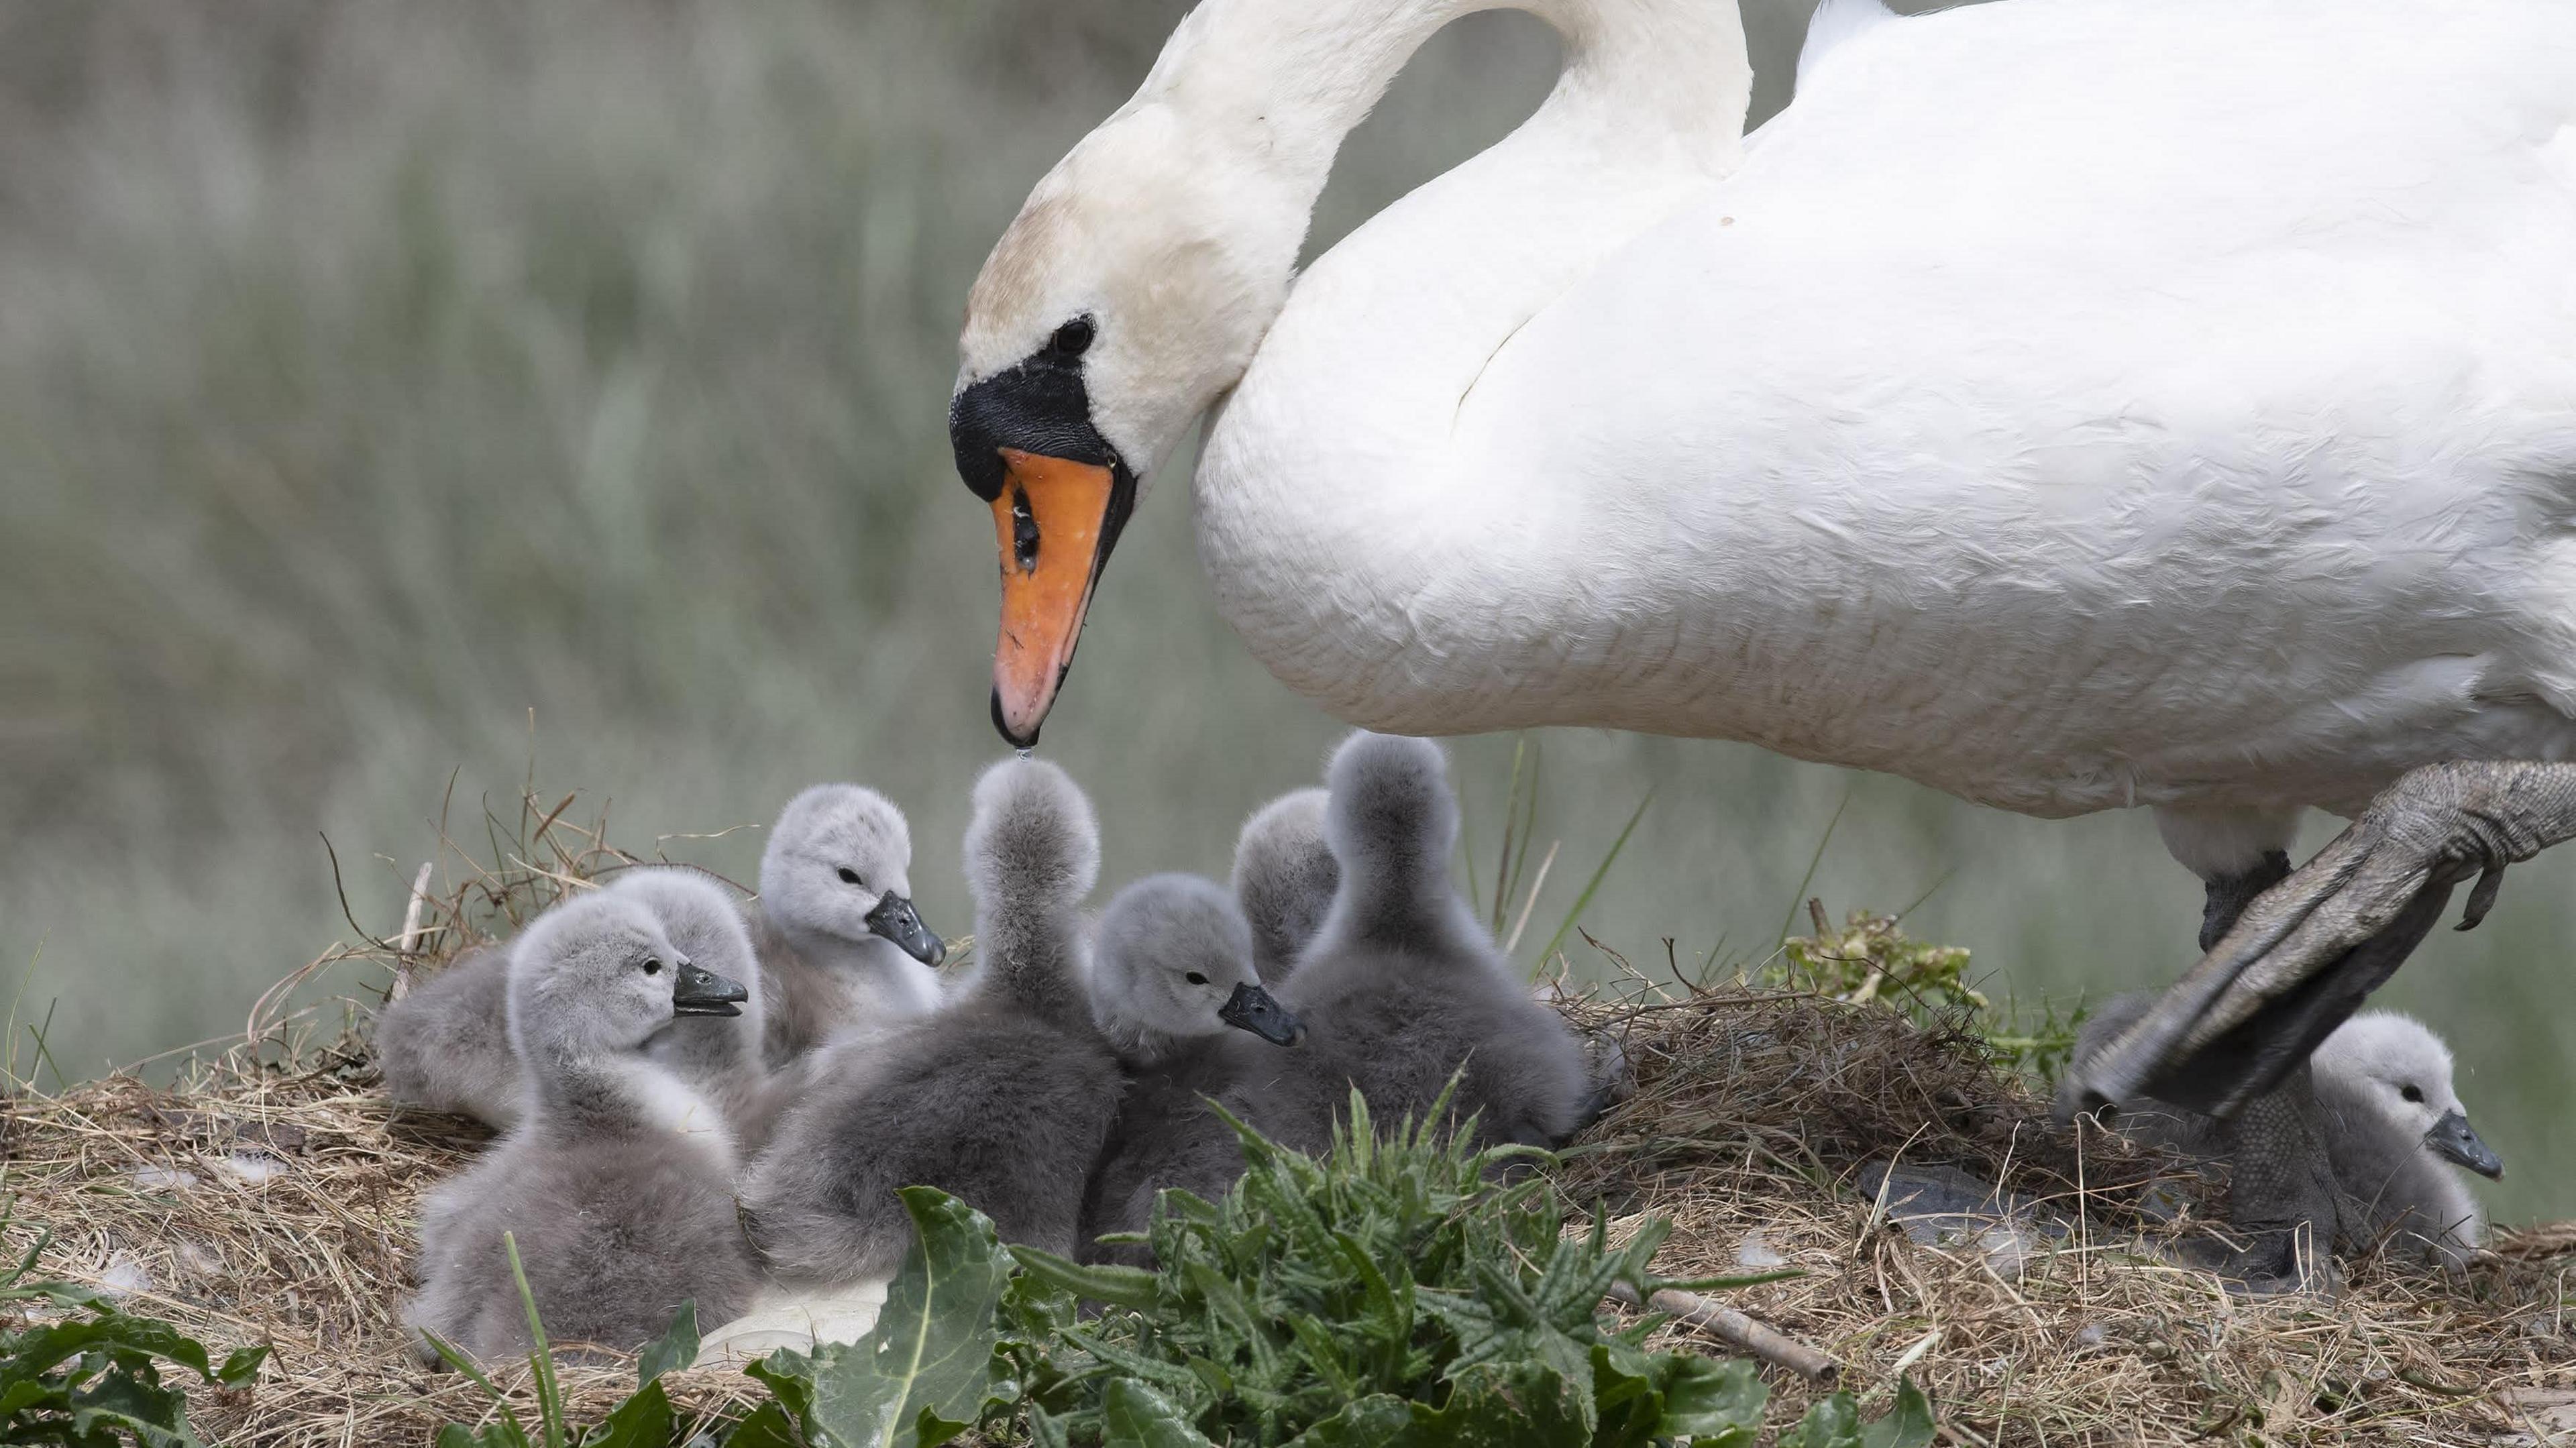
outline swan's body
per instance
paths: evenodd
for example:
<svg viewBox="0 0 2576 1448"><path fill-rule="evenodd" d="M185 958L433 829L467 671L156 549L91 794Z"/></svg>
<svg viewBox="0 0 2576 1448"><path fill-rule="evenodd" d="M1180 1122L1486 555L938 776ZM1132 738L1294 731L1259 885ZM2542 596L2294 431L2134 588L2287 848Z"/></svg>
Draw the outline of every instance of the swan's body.
<svg viewBox="0 0 2576 1448"><path fill-rule="evenodd" d="M1389 210L1305 275L1213 431L1197 481L1202 543L1230 621L1275 673L1351 721L1416 733L1579 723L1751 740L1800 757L1896 772L1976 801L2051 816L2137 803L2352 809L2409 766L2457 757L2563 758L2576 748L2576 245L2576 13L2553 5L2051 2L1970 7L1858 35L1728 176L1681 189L1662 218L1612 242L1618 209L1559 245L1599 255L1531 296L1530 198L1582 195L1518 137Z"/></svg>
<svg viewBox="0 0 2576 1448"><path fill-rule="evenodd" d="M522 1119L490 1154L431 1193L422 1206L420 1291L404 1319L487 1361L529 1351L532 1338L503 1237L514 1238L541 1317L554 1337L630 1350L662 1332L684 1299L720 1322L750 1303L758 1276L736 1223L731 1181L736 1159L717 1107L652 1054L652 1041L692 1014L725 1014L744 998L744 987L690 965L641 898L614 890L559 904L525 930L510 952L508 1026L529 1084Z"/></svg>

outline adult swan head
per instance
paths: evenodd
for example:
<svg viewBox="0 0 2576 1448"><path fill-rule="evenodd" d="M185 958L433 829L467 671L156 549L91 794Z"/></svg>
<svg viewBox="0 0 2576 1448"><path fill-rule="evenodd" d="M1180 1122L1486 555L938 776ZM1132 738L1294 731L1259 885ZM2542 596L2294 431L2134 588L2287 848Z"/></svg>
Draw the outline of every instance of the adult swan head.
<svg viewBox="0 0 2576 1448"><path fill-rule="evenodd" d="M951 428L960 475L994 513L1005 594L992 702L996 725L1013 744L1032 744L1070 664L1094 583L1149 475L1212 402L1244 376L1286 302L1298 250L1337 149L1422 41L1458 15L1498 7L1494 0L1211 0L1185 18L1137 94L1042 178L970 293ZM1735 8L1696 0L1527 0L1562 33L1567 65L1554 94L1514 136L1349 239L1300 283L1300 301L1332 275L1369 287L1390 273L1351 253L1435 249L1471 313L1445 316L1431 296L1386 299L1433 322L1450 366L1427 369L1421 355L1345 354L1356 372L1439 381L1453 407L1482 358L1552 292L1736 163L1751 76ZM1370 248L1367 233L1392 229L1392 247Z"/></svg>
<svg viewBox="0 0 2576 1448"><path fill-rule="evenodd" d="M2576 9L2553 0L2009 0L1864 28L1833 51L1753 145L1739 135L1750 73L1728 0L1529 0L1566 40L1555 93L1515 134L1376 217L1289 284L1295 251L1336 147L1423 38L1476 0L1207 0L1178 30L1137 96L1044 178L971 296L951 425L961 473L995 516L1005 589L993 704L1005 735L1033 741L1069 665L1094 580L1152 467L1220 395L1196 481L1201 549L1228 620L1274 674L1353 724L1411 734L1576 723L1750 740L1799 757L1891 771L1983 803L2049 816L2143 804L2209 891L2200 967L2076 1077L2078 1098L2146 1093L2224 1113L2281 1082L2429 928L2456 887L2575 831L2576 537ZM2360 819L2279 889L2297 816L2313 805Z"/></svg>

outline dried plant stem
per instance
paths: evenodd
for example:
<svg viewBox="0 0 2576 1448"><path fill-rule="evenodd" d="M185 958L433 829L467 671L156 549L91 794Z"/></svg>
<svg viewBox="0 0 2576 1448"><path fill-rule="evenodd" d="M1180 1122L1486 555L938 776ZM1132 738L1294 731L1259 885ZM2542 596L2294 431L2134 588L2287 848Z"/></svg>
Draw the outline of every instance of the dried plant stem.
<svg viewBox="0 0 2576 1448"><path fill-rule="evenodd" d="M1694 1293L1670 1288L1659 1290L1641 1304L1634 1289L1624 1284L1615 1284L1610 1296L1624 1305L1656 1311L1705 1330L1762 1361L1793 1372L1820 1385L1830 1386L1839 1375L1839 1365L1824 1351L1794 1339L1742 1313Z"/></svg>

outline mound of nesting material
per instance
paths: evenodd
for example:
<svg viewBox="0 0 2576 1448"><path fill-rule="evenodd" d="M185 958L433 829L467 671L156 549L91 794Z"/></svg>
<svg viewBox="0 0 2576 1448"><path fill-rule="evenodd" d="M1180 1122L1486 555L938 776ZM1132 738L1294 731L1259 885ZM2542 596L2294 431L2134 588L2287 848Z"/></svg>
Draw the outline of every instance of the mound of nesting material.
<svg viewBox="0 0 2576 1448"><path fill-rule="evenodd" d="M1920 1029L1893 1012L1797 993L1728 990L1569 1005L1583 1025L1624 1038L1637 1089L1586 1136L1559 1172L1570 1202L1603 1202L1614 1215L1662 1214L1677 1223L1657 1266L1673 1277L1736 1274L1787 1266L1804 1276L1723 1296L1723 1301L1839 1360L1843 1386L1884 1392L1902 1365L1931 1393L1948 1443L2015 1445L2370 1442L2450 1445L2576 1440L2576 1223L2501 1236L2461 1280L2370 1259L2345 1263L2343 1292L2331 1300L2249 1299L2227 1293L2213 1275L2170 1265L2155 1254L2202 1227L2154 1221L2138 1209L2143 1186L2169 1163L2098 1131L2061 1132L2030 1085L1994 1067L1983 1044L1965 1032ZM1890 1160L2000 1185L2068 1223L2064 1242L2026 1231L1999 1250L1960 1238L1918 1244L1856 1189L1869 1162ZM1802 1401L1817 1391L1792 1375L1769 1372L1778 1402Z"/></svg>
<svg viewBox="0 0 2576 1448"><path fill-rule="evenodd" d="M345 1030L326 1043L308 1034L259 1054L242 1047L191 1069L166 1090L123 1075L79 1085L51 1097L19 1095L0 1103L7 1192L17 1200L6 1248L14 1261L45 1227L55 1235L36 1274L113 1289L127 1312L169 1320L217 1351L267 1341L274 1350L249 1391L191 1391L200 1436L225 1445L421 1444L447 1422L480 1423L490 1410L486 1394L458 1373L423 1369L408 1357L396 1315L410 1289L418 1198L465 1163L486 1137L467 1122L388 1115L361 1039ZM674 1373L664 1379L683 1422L747 1410L758 1388L736 1371ZM632 1360L561 1366L560 1379L575 1423L595 1421L636 1386ZM524 1364L492 1374L525 1424L536 1423L534 1387Z"/></svg>
<svg viewBox="0 0 2576 1448"><path fill-rule="evenodd" d="M2510 1238L2460 1284L2357 1263L2337 1301L2253 1303L2229 1297L2211 1277L2143 1259L2129 1197L2155 1164L2114 1141L2057 1134L2028 1088L1991 1068L1973 1038L1919 1030L1883 1007L1736 990L1614 1003L1599 996L1565 1005L1581 1024L1624 1036L1638 1087L1558 1169L1570 1197L1632 1220L1657 1212L1679 1224L1660 1265L1670 1275L1735 1274L1779 1259L1807 1275L1720 1298L1839 1359L1845 1385L1883 1398L1900 1362L1933 1392L1947 1442L2058 1445L2203 1441L2484 1443L2544 1425L2553 1402L2576 1398L2576 1318L2559 1292L2576 1274L2576 1227ZM406 1444L491 1411L480 1388L410 1360L395 1315L408 1289L418 1196L468 1159L485 1138L464 1123L388 1114L360 1032L305 1023L191 1068L166 1089L123 1076L1 1102L14 1253L43 1225L57 1233L41 1272L123 1291L128 1310L169 1319L219 1349L265 1340L275 1351L250 1392L198 1394L199 1429L226 1445ZM1863 1163L1888 1157L1954 1167L2083 1216L2076 1240L2023 1253L2018 1278L1971 1250L1910 1242L1849 1190ZM744 1412L758 1389L739 1373L707 1369L664 1379L684 1421ZM593 1421L634 1385L630 1363L564 1365L574 1422ZM494 1374L524 1421L534 1422L533 1387L523 1367ZM1802 1406L1814 1388L1778 1371L1768 1373L1782 1409ZM1677 1325L1666 1336L1726 1350Z"/></svg>

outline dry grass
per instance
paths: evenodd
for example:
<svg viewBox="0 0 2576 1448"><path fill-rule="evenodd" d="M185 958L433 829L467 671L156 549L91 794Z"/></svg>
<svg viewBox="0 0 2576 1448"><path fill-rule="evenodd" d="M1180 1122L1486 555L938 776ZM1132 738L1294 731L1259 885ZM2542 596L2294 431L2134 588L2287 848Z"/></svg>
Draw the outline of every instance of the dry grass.
<svg viewBox="0 0 2576 1448"><path fill-rule="evenodd" d="M1748 1235L1806 1275L1729 1296L1728 1302L1840 1359L1846 1386L1885 1393L1901 1363L1933 1394L1946 1441L1957 1444L2482 1443L2545 1430L2541 1404L2576 1401L2576 1321L2567 1292L2576 1272L2576 1223L2503 1235L2462 1280L2402 1269L2376 1257L2345 1263L2345 1290L2331 1301L2231 1296L2211 1274L2169 1264L2158 1250L2197 1228L2153 1225L2132 1208L2158 1161L2113 1137L2059 1131L2024 1081L1993 1069L1973 1038L1912 1027L1893 1013L1789 992L1721 992L1576 1005L1587 1024L1625 1033L1639 1088L1589 1135L1561 1176L1573 1200L1605 1202L1614 1214L1661 1213L1677 1223L1659 1264L1673 1276L1742 1273ZM1919 1246L1851 1190L1864 1162L1898 1157L1910 1165L1951 1165L2074 1216L2075 1236L1996 1269L1971 1245ZM1791 1375L1771 1373L1780 1402L1803 1401L1812 1390Z"/></svg>
<svg viewBox="0 0 2576 1448"><path fill-rule="evenodd" d="M2154 1254L2184 1228L2152 1226L2130 1204L2158 1163L2116 1139L2060 1133L2022 1080L1990 1065L1984 1044L1962 1032L1918 1028L1885 1006L1739 987L1672 997L1633 978L1565 1006L1583 1025L1624 1039L1637 1090L1584 1138L1559 1172L1570 1199L1628 1218L1659 1212L1678 1224L1660 1264L1676 1277L1737 1273L1749 1234L1806 1274L1725 1299L1839 1359L1846 1385L1883 1396L1901 1364L1932 1392L1951 1444L2482 1443L2543 1428L2546 1404L2576 1398L2576 1318L2566 1310L2576 1267L2576 1223L2504 1235L2462 1281L2354 1262L2338 1299L2253 1302ZM398 1326L419 1194L469 1159L483 1134L458 1123L388 1113L352 1006L334 1000L289 1012L290 995L336 965L404 980L637 858L604 844L604 827L529 797L515 819L488 820L492 868L460 851L396 937L327 953L262 998L242 1039L191 1063L165 1088L123 1074L44 1096L22 1081L0 1120L15 1251L42 1225L57 1233L44 1273L125 1290L129 1309L171 1320L221 1348L266 1341L276 1349L252 1391L203 1395L199 1422L216 1440L235 1445L404 1444L491 1411L478 1387L411 1361ZM2078 1222L2074 1238L2001 1272L1970 1249L1914 1244L1850 1190L1863 1162L1952 1165L2060 1209ZM683 1418L711 1419L751 1401L750 1381L711 1370L669 1380ZM578 1422L595 1417L633 1386L626 1367L568 1366L562 1376ZM531 1422L535 1401L524 1369L495 1377ZM1784 1410L1813 1392L1793 1376L1772 1374Z"/></svg>

